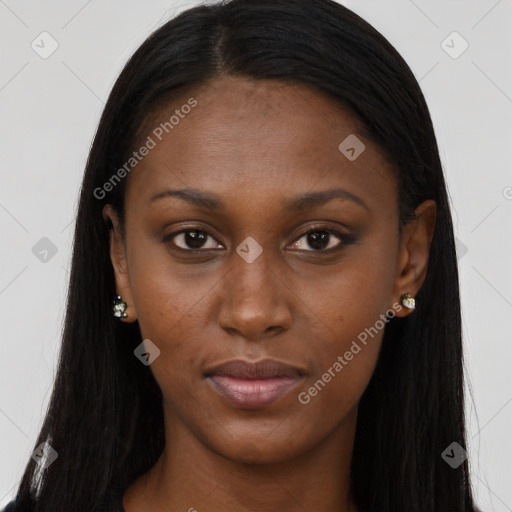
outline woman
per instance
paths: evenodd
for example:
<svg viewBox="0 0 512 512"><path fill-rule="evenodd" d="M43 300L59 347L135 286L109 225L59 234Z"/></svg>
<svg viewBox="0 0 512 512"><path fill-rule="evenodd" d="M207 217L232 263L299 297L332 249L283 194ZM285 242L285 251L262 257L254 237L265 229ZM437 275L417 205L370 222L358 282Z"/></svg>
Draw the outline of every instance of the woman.
<svg viewBox="0 0 512 512"><path fill-rule="evenodd" d="M79 203L63 344L51 402L32 457L8 511L275 511L475 511L466 456L459 286L451 214L435 136L425 100L409 67L385 38L349 9L329 0L234 0L187 10L152 34L130 59L112 90L90 152Z"/></svg>

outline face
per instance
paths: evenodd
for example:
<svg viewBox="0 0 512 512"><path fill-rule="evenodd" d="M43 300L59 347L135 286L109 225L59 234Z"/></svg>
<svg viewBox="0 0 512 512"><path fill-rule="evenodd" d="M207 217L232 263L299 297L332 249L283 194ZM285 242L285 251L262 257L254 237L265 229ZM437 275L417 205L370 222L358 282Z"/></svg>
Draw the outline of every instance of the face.
<svg viewBox="0 0 512 512"><path fill-rule="evenodd" d="M358 403L374 371L386 323L411 312L398 304L403 293L416 294L425 278L429 246L433 231L435 206L429 201L417 208L418 220L408 225L399 238L397 191L392 172L377 147L358 132L356 123L331 100L304 86L224 77L195 90L160 112L160 117L147 132L155 144L127 177L125 239L112 232L111 255L116 277L116 290L128 304L126 322L138 321L143 339L149 339L161 351L150 367L163 393L166 427L179 436L186 436L212 451L237 461L254 455L247 447L256 447L259 460L277 462L301 455L337 432L356 414ZM277 363L260 367L262 374L237 366L213 369L234 360L252 363L270 359ZM179 109L179 121L167 133L159 125ZM103 213L117 225L117 215L108 204ZM350 144L338 148L348 136Z"/></svg>

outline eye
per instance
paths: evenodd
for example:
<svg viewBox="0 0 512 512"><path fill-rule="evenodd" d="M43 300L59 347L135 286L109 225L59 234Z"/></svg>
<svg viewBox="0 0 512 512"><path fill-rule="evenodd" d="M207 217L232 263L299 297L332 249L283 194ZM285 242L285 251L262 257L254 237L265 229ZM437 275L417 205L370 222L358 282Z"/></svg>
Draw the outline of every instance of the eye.
<svg viewBox="0 0 512 512"><path fill-rule="evenodd" d="M319 226L309 230L293 243L291 247L295 249L310 251L326 251L333 249L340 248L341 245L348 245L349 243L353 243L354 239L353 237L330 228ZM333 237L337 237L339 241L337 244ZM306 249L307 246L311 247L313 249Z"/></svg>
<svg viewBox="0 0 512 512"><path fill-rule="evenodd" d="M315 226L306 232L290 246L293 249L303 250L309 252L326 252L332 249L335 250L355 242L355 237L338 231L325 226ZM164 242L170 241L176 247L181 250L190 252L212 250L223 248L207 231L197 228L188 228L169 234L164 238Z"/></svg>
<svg viewBox="0 0 512 512"><path fill-rule="evenodd" d="M215 249L220 245L213 237L206 232L206 231L194 228L189 228L171 234L165 237L164 241L170 241L180 249L187 251ZM207 242L209 239L209 247Z"/></svg>

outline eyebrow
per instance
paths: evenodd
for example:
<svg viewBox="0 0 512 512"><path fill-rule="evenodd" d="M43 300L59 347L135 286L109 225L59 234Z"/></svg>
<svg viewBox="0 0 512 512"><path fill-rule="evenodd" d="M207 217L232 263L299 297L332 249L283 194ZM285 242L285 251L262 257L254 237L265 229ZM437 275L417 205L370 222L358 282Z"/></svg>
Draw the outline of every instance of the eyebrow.
<svg viewBox="0 0 512 512"><path fill-rule="evenodd" d="M285 203L285 208L291 211L304 209L314 207L333 199L338 198L351 201L369 211L371 210L362 199L347 190L339 189L333 189L308 193L293 198ZM206 209L219 211L226 209L226 203L217 196L209 193L199 191L195 189L178 189L174 190L166 190L155 195L150 198L150 204L164 198L175 197L195 205Z"/></svg>

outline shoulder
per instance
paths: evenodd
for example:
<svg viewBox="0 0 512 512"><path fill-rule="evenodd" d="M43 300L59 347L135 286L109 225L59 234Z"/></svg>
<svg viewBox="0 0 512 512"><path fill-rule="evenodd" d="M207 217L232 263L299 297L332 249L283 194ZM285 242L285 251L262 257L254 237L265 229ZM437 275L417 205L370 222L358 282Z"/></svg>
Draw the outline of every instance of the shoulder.
<svg viewBox="0 0 512 512"><path fill-rule="evenodd" d="M26 507L22 508L16 501L15 499L7 504L5 508L3 508L0 512L33 512L33 510L30 506L30 508L26 508Z"/></svg>
<svg viewBox="0 0 512 512"><path fill-rule="evenodd" d="M10 501L2 510L2 512L16 512L16 505L15 501Z"/></svg>
<svg viewBox="0 0 512 512"><path fill-rule="evenodd" d="M122 503L122 494L118 493L112 493L105 497L98 510L109 512L125 512ZM4 508L0 509L0 512L35 512L35 504L27 504L15 498L7 504Z"/></svg>

